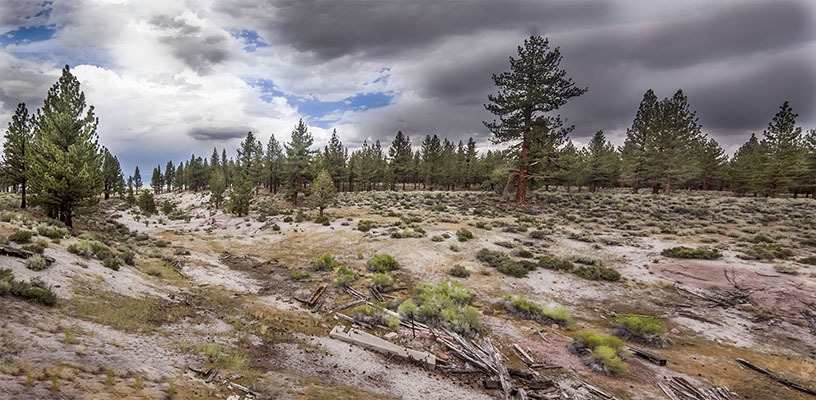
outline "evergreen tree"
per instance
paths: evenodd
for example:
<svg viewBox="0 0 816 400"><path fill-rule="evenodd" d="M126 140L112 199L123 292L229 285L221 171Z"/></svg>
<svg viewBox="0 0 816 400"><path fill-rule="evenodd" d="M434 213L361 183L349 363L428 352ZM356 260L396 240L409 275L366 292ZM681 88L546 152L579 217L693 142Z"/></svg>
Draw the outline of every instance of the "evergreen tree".
<svg viewBox="0 0 816 400"><path fill-rule="evenodd" d="M174 186L178 191L184 190L185 180L186 182L184 167L184 163L180 162L177 167L174 176Z"/></svg>
<svg viewBox="0 0 816 400"><path fill-rule="evenodd" d="M405 184L410 179L411 165L413 154L410 138L399 130L389 148L390 165L393 175L393 180L390 188L394 190L398 181L402 183L403 190L405 190Z"/></svg>
<svg viewBox="0 0 816 400"><path fill-rule="evenodd" d="M590 142L585 148L583 152L583 156L585 164L585 178L591 192L595 192L597 185L607 185L614 181L616 155L616 151L610 142L606 141L603 131L598 131L593 137Z"/></svg>
<svg viewBox="0 0 816 400"><path fill-rule="evenodd" d="M554 181L567 187L569 192L572 186L580 185L582 181L584 172L584 163L581 154L575 146L572 141L567 141L565 145L559 150L557 167L553 174Z"/></svg>
<svg viewBox="0 0 816 400"><path fill-rule="evenodd" d="M248 214L251 203L254 196L251 179L246 170L239 170L236 177L231 193L229 201L229 208L231 212L240 216Z"/></svg>
<svg viewBox="0 0 816 400"><path fill-rule="evenodd" d="M151 180L151 185L155 193L160 193L164 185L164 175L161 173L160 165L153 169Z"/></svg>
<svg viewBox="0 0 816 400"><path fill-rule="evenodd" d="M653 175L661 178L665 183L665 194L670 195L673 182L682 178L693 172L693 161L691 151L693 144L701 138L702 134L696 113L691 110L686 97L682 90L678 90L672 97L662 100L659 105L659 122L654 134L654 140L647 142L647 152L649 159L649 169Z"/></svg>
<svg viewBox="0 0 816 400"><path fill-rule="evenodd" d="M346 173L346 162L347 154L335 130L333 130L332 135L327 146L325 146L322 156L322 168L328 172L337 189L340 190L340 185Z"/></svg>
<svg viewBox="0 0 816 400"><path fill-rule="evenodd" d="M268 185L271 192L277 193L278 186L280 186L283 174L283 159L282 150L280 145L273 135L271 135L267 145L266 158Z"/></svg>
<svg viewBox="0 0 816 400"><path fill-rule="evenodd" d="M167 162L165 169L164 182L166 186L168 191L172 191L175 179L176 168L171 160Z"/></svg>
<svg viewBox="0 0 816 400"><path fill-rule="evenodd" d="M737 193L742 194L753 191L755 195L762 185L762 167L765 162L765 151L755 134L752 134L749 140L738 149L729 165L729 176L732 189Z"/></svg>
<svg viewBox="0 0 816 400"><path fill-rule="evenodd" d="M650 88L644 95L632 125L628 130L621 153L623 160L623 174L625 179L631 185L633 193L637 194L642 183L649 180L647 176L648 168L648 151L650 144L654 139L659 117L658 98Z"/></svg>
<svg viewBox="0 0 816 400"><path fill-rule="evenodd" d="M518 50L518 58L510 57L510 71L498 75L494 74L492 78L499 89L497 95L488 95L491 104L484 105L486 109L499 117L499 121L485 122L485 126L494 134L494 142L499 143L520 141L520 153L518 165L518 178L516 202L522 204L526 202L527 176L531 161L530 148L537 143L551 143L553 150L561 144L571 128L564 128L560 116L548 115L567 103L569 99L585 93L586 89L576 87L571 79L566 78L566 71L560 68L562 58L559 48L550 49L548 40L539 36L530 36Z"/></svg>
<svg viewBox="0 0 816 400"><path fill-rule="evenodd" d="M122 173L120 164L117 158L110 153L106 147L102 150L104 154L102 167L103 173L103 191L105 200L109 199L111 193L115 191L121 180Z"/></svg>
<svg viewBox="0 0 816 400"><path fill-rule="evenodd" d="M224 193L226 189L226 183L224 177L223 170L219 168L215 168L210 176L209 185L211 195L209 200L215 209L220 209L224 199Z"/></svg>
<svg viewBox="0 0 816 400"><path fill-rule="evenodd" d="M136 200L135 196L134 195L133 178L132 177L128 177L127 182L127 195L126 200L127 204L131 206L131 207L135 204Z"/></svg>
<svg viewBox="0 0 816 400"><path fill-rule="evenodd" d="M469 190L472 184L475 183L475 165L477 161L478 153L476 149L476 144L471 136L468 140L467 147L465 155L465 182L464 182L466 189Z"/></svg>
<svg viewBox="0 0 816 400"><path fill-rule="evenodd" d="M322 218L324 210L336 196L337 190L333 181L327 170L323 169L318 173L312 184L312 194L316 205L319 209L319 217Z"/></svg>
<svg viewBox="0 0 816 400"><path fill-rule="evenodd" d="M313 152L310 149L313 143L313 138L305 123L300 119L291 134L291 141L285 145L286 157L286 170L287 180L291 183L293 205L297 206L297 195L302 186L308 180L308 173Z"/></svg>
<svg viewBox="0 0 816 400"><path fill-rule="evenodd" d="M69 67L66 65L57 83L50 89L42 107L37 113L33 127L32 151L28 157L30 167L27 172L33 194L33 200L46 206L51 213L56 213L66 225L72 226L74 209L78 206L95 201L103 186L102 166L103 156L99 144L96 130L98 121L93 112L93 106L86 107L84 94L80 89L80 83L70 72Z"/></svg>
<svg viewBox="0 0 816 400"><path fill-rule="evenodd" d="M816 129L810 129L804 139L804 146L805 150L803 153L803 163L804 167L803 182L803 186L808 193L810 193L812 198L816 198L813 194L816 192Z"/></svg>
<svg viewBox="0 0 816 400"><path fill-rule="evenodd" d="M761 142L767 153L763 167L763 179L769 197L775 197L777 192L783 190L793 183L793 178L797 176L801 168L801 127L796 127L796 120L798 116L791 108L788 101L785 101L766 129L763 133L764 137Z"/></svg>
<svg viewBox="0 0 816 400"><path fill-rule="evenodd" d="M140 193L142 185L143 184L139 168L137 165L133 176L133 183L136 191Z"/></svg>
<svg viewBox="0 0 816 400"><path fill-rule="evenodd" d="M420 149L422 162L421 165L421 178L425 186L432 189L434 184L438 183L439 171L439 162L442 156L442 145L437 135L432 136L426 135L426 137L422 144Z"/></svg>
<svg viewBox="0 0 816 400"><path fill-rule="evenodd" d="M702 190L706 191L710 189L710 184L713 179L719 179L723 168L727 161L724 150L715 139L711 138L708 140L701 140L699 148L697 152L698 156L698 162L702 176Z"/></svg>
<svg viewBox="0 0 816 400"><path fill-rule="evenodd" d="M6 132L2 160L0 163L0 175L3 185L19 186L21 193L21 208L26 209L26 191L29 184L28 179L28 154L31 148L32 132L32 122L27 109L24 103L19 103Z"/></svg>

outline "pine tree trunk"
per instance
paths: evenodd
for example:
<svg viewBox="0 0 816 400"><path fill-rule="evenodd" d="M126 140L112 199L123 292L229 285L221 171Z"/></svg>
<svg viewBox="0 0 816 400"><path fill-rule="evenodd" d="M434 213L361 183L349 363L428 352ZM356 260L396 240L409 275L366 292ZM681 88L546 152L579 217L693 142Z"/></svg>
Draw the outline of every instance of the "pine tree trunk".
<svg viewBox="0 0 816 400"><path fill-rule="evenodd" d="M293 204L295 206L297 206L297 200L298 188L298 184L297 180L295 180L294 185Z"/></svg>
<svg viewBox="0 0 816 400"><path fill-rule="evenodd" d="M21 193L22 191L21 207L22 209L26 209L26 182L27 181L23 180Z"/></svg>
<svg viewBox="0 0 816 400"><path fill-rule="evenodd" d="M633 183L632 189L632 193L634 194L638 194L640 183L640 181L639 174L637 174Z"/></svg>
<svg viewBox="0 0 816 400"><path fill-rule="evenodd" d="M591 182L589 187L589 191L590 193L594 193L596 190L596 184L595 182Z"/></svg>
<svg viewBox="0 0 816 400"><path fill-rule="evenodd" d="M323 218L323 213L324 209L323 207L319 207L319 217L322 218Z"/></svg>
<svg viewBox="0 0 816 400"><path fill-rule="evenodd" d="M519 169L518 182L516 201L517 204L525 204L526 200L527 179L528 167L529 145L527 135L529 133L525 132L522 142L522 150Z"/></svg>
<svg viewBox="0 0 816 400"><path fill-rule="evenodd" d="M706 167L704 175L703 188L702 190L705 191L709 190L709 172L708 167Z"/></svg>
<svg viewBox="0 0 816 400"><path fill-rule="evenodd" d="M671 175L668 175L667 180L667 184L665 190L665 195L670 195L671 193Z"/></svg>
<svg viewBox="0 0 816 400"><path fill-rule="evenodd" d="M69 207L62 211L62 218L63 222L67 227L71 228L72 226L72 213Z"/></svg>

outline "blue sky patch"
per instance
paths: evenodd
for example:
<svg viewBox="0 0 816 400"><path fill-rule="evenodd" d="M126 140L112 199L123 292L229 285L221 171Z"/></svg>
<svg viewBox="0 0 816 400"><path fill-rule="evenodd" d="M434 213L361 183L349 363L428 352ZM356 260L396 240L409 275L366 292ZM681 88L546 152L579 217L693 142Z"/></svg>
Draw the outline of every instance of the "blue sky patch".
<svg viewBox="0 0 816 400"><path fill-rule="evenodd" d="M22 27L9 31L0 35L0 44L6 46L11 44L16 45L21 45L30 43L43 41L51 39L56 32L56 25L47 25Z"/></svg>
<svg viewBox="0 0 816 400"><path fill-rule="evenodd" d="M243 29L230 29L229 32L233 37L241 41L244 45L243 50L247 52L254 52L258 48L264 47L268 47L270 45L268 43L264 42L257 32L258 31Z"/></svg>
<svg viewBox="0 0 816 400"><path fill-rule="evenodd" d="M260 87L263 94L259 97L264 101L271 102L273 97L284 97L290 105L296 108L310 124L323 128L328 128L330 124L337 122L337 119L324 118L332 114L348 111L359 111L383 107L389 105L394 96L393 92L360 93L339 101L321 101L313 96L306 97L293 95L282 92L271 80L260 79L248 82L254 87Z"/></svg>

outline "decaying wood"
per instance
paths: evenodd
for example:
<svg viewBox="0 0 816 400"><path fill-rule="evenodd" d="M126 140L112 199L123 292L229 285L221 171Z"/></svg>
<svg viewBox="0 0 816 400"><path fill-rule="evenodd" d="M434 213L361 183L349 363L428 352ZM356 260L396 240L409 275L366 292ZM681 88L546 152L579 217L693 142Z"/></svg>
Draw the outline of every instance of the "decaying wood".
<svg viewBox="0 0 816 400"><path fill-rule="evenodd" d="M770 371L755 365L741 358L737 358L736 361L742 365L756 371L766 375L778 383L793 389L806 393L813 395L816 395L816 390L790 381Z"/></svg>
<svg viewBox="0 0 816 400"><path fill-rule="evenodd" d="M591 393L605 400L615 400L617 399L613 396L606 393L584 381L580 381L581 384Z"/></svg>
<svg viewBox="0 0 816 400"><path fill-rule="evenodd" d="M511 379L506 367L502 361L498 351L493 345L491 339L486 337L482 346L487 353L490 360L498 372L498 377L501 384L505 400L506 399L510 399L511 391L511 387L510 383Z"/></svg>
<svg viewBox="0 0 816 400"><path fill-rule="evenodd" d="M674 400L680 400L680 399L668 386L668 385L661 381L657 381L657 385L669 399Z"/></svg>
<svg viewBox="0 0 816 400"><path fill-rule="evenodd" d="M258 392L252 389L230 381L229 386L232 388L254 396L258 398L261 394Z"/></svg>
<svg viewBox="0 0 816 400"><path fill-rule="evenodd" d="M326 289L327 285L322 285L324 286L319 287L312 295L307 303L311 306L315 305L316 303L324 293Z"/></svg>
<svg viewBox="0 0 816 400"><path fill-rule="evenodd" d="M34 255L35 253L27 250L15 248L7 245L0 245L0 255L8 256L17 258L26 259ZM43 259L45 260L47 265L51 265L56 260L52 257L43 255Z"/></svg>
<svg viewBox="0 0 816 400"><path fill-rule="evenodd" d="M518 353L522 360L523 361L529 366L530 365L535 364L535 362L530 355L525 352L518 344L513 344L513 349Z"/></svg>
<svg viewBox="0 0 816 400"><path fill-rule="evenodd" d="M371 293L373 298L380 302L384 302L386 300L382 297L384 296L378 291L376 287L372 286L368 289Z"/></svg>
<svg viewBox="0 0 816 400"><path fill-rule="evenodd" d="M338 311L361 305L367 300L363 299L358 299L350 302L340 304L330 309L329 314L332 314Z"/></svg>
<svg viewBox="0 0 816 400"><path fill-rule="evenodd" d="M631 346L627 346L627 349L631 351L637 356L647 360L653 363L664 367L667 363L666 359L654 354L641 349L636 348Z"/></svg>

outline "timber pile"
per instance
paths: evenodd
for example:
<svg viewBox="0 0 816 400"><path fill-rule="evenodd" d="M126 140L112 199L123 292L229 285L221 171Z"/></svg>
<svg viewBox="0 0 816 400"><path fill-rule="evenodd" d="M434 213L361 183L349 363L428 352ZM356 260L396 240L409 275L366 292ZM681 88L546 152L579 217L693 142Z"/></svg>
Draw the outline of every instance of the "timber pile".
<svg viewBox="0 0 816 400"><path fill-rule="evenodd" d="M701 390L694 386L682 377L674 377L663 381L658 381L657 385L669 399L674 400L735 400L740 398L734 393L727 388L723 387L715 387Z"/></svg>
<svg viewBox="0 0 816 400"><path fill-rule="evenodd" d="M26 259L30 257L36 253L27 250L15 248L7 245L0 245L0 255L13 257L17 258ZM56 260L52 257L43 255L43 259L45 259L47 265L51 265Z"/></svg>
<svg viewBox="0 0 816 400"><path fill-rule="evenodd" d="M627 349L637 356L660 366L664 366L668 363L666 359L654 354L641 349L626 345Z"/></svg>

